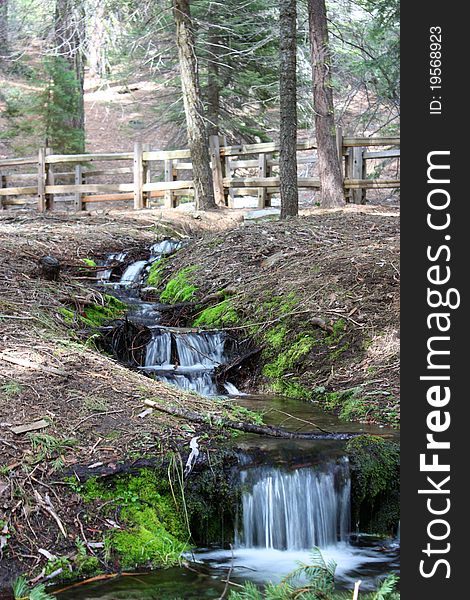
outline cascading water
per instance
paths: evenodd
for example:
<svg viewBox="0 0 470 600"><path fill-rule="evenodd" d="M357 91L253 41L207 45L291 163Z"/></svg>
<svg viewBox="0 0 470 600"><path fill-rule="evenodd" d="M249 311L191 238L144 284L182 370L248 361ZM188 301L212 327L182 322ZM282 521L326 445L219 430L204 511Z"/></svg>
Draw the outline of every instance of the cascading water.
<svg viewBox="0 0 470 600"><path fill-rule="evenodd" d="M263 584L269 581L278 582L301 563L308 564L312 563L311 550L318 546L325 561L333 560L337 565L334 580L342 586L351 587L357 579L357 570L361 569L362 589L373 589L377 573L387 561L382 549L364 548L352 545L349 540L350 528L350 498L351 488L348 458L344 456L336 460L330 459L315 466L295 468L279 467L258 467L246 468L240 472L242 491L240 506L239 524L236 528L234 548L230 551L208 549L195 554L195 558L216 569L229 570L236 576Z"/></svg>
<svg viewBox="0 0 470 600"><path fill-rule="evenodd" d="M170 368L172 367L171 362L171 334L168 332L159 332L153 334L151 341L148 343L146 351L145 364L146 367L160 366Z"/></svg>
<svg viewBox="0 0 470 600"><path fill-rule="evenodd" d="M108 256L103 266L107 267L116 263L119 264L123 262L126 256L125 251L120 253L113 253ZM98 280L103 283L104 282L108 282L110 279L114 268L108 268L106 269L97 271L96 275Z"/></svg>
<svg viewBox="0 0 470 600"><path fill-rule="evenodd" d="M225 334L221 332L209 333L183 333L165 332L156 329L147 347L145 369L152 372L156 378L184 389L197 392L204 395L216 395L218 390L213 377L213 372L216 367L225 362L224 356ZM174 339L176 352L175 363L171 364L171 352L172 338Z"/></svg>
<svg viewBox="0 0 470 600"><path fill-rule="evenodd" d="M120 284L124 285L139 284L141 280L143 272L148 263L149 262L145 260L141 260L133 263L128 266L121 277Z"/></svg>
<svg viewBox="0 0 470 600"><path fill-rule="evenodd" d="M242 486L249 486L242 496L242 514L243 522L242 531L237 534L236 546L284 550L309 550L315 546L326 547L346 540L349 533L350 523L350 487L349 466L346 458L337 463L329 463L320 470L312 468L302 468L287 472L277 468L255 468L241 472Z"/></svg>

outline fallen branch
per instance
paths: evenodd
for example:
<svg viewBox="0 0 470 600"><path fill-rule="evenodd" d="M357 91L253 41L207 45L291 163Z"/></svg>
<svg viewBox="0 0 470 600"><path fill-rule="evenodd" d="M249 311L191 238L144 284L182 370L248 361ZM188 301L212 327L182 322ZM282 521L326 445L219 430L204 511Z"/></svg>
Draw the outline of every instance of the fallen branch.
<svg viewBox="0 0 470 600"><path fill-rule="evenodd" d="M53 367L42 365L38 363L25 359L19 357L15 357L4 352L0 354L0 360L1 360L27 368L42 371L51 374L64 376L68 376L71 374L66 371Z"/></svg>
<svg viewBox="0 0 470 600"><path fill-rule="evenodd" d="M221 417L217 417L217 424L225 428L277 438L290 439L324 439L347 440L360 435L359 433L344 433L292 432L272 426L266 425L258 425L245 422L235 421ZM144 404L167 414L185 419L192 422L207 425L209 421L208 415L207 417L191 411L172 406L163 406L152 400L145 399Z"/></svg>

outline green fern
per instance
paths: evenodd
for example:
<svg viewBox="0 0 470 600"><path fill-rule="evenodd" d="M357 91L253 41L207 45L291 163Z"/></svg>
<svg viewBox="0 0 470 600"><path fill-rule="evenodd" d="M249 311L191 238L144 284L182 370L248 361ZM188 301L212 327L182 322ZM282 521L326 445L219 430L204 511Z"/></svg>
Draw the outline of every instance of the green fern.
<svg viewBox="0 0 470 600"><path fill-rule="evenodd" d="M373 600L387 600L394 591L397 583L400 578L394 574L390 574L390 575L386 577L377 590L374 596L373 595Z"/></svg>
<svg viewBox="0 0 470 600"><path fill-rule="evenodd" d="M53 596L52 596L46 592L44 584L40 584L31 589L30 589L28 584L26 580L22 575L12 584L12 589L15 600L53 600Z"/></svg>

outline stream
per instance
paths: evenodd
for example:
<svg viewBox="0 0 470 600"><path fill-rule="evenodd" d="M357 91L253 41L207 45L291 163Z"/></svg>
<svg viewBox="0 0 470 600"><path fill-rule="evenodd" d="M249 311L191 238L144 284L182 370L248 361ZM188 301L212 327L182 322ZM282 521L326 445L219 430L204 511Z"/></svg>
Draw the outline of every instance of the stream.
<svg viewBox="0 0 470 600"><path fill-rule="evenodd" d="M58 594L59 600L92 599L114 600L153 599L165 600L219 598L224 591L227 574L235 585L250 580L262 585L270 581L277 582L298 566L298 561L309 563L311 548L318 546L326 560L333 559L337 564L335 580L338 588L352 588L357 578L362 580L361 590L375 589L379 577L399 570L399 539L381 539L359 533L351 519L351 481L349 463L341 440L287 440L243 434L229 442L238 455L238 478L242 489L232 548L196 548L185 556L186 566L145 573L137 573L83 585ZM334 415L322 412L314 404L275 396L241 395L231 381L219 383L214 376L215 368L231 361L233 349L224 332L179 332L160 325L159 305L140 301L140 291L151 263L179 249L180 242L168 240L152 246L148 260L139 260L122 269L120 278L110 266L125 262L125 253L111 255L97 275L100 285L130 304L129 320L147 326L152 333L139 368L148 375L183 389L206 395L224 396L226 403L234 402L249 409L263 413L265 423L283 427L292 431L313 431L315 425L332 432L347 431L382 435L397 440L397 432L379 426L340 422Z"/></svg>

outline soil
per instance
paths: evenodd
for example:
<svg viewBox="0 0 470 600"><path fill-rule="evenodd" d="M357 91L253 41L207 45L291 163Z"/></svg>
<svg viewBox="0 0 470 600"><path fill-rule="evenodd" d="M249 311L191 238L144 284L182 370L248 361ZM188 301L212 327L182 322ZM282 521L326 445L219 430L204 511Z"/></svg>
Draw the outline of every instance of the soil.
<svg viewBox="0 0 470 600"><path fill-rule="evenodd" d="M398 415L399 211L377 207L351 207L341 211L310 210L297 220L240 226L243 211L218 210L211 213L193 213L156 211L37 215L27 212L2 212L0 216L0 538L6 541L0 552L0 585L19 572L38 573L45 562L41 548L62 556L75 547L75 539L102 539L102 533L113 526L98 514L88 516L67 475L77 478L114 473L160 459L170 450L188 454L190 438L203 432L210 433L203 448L217 447L224 432L214 426L189 423L156 410L142 418L145 399L194 411L209 417L230 416L230 410L217 401L182 392L127 369L97 349L82 323L69 324L60 309L73 307L79 315L91 303L101 304L103 295L93 287L94 271L87 268L81 259L99 259L121 249L137 254L164 237L191 236L191 241L170 260L166 279L184 266L197 265L198 298L230 286L246 322L256 321L256 309L270 293L285 296L294 290L298 301L289 318L301 331L320 320L329 327L344 318L349 338L359 340L326 374L316 372L314 356L307 356L301 368L301 382L333 390L361 385L371 393L368 420L376 408ZM58 258L62 267L58 282L41 279L37 261L46 254ZM11 428L43 420L46 426L30 433L14 433ZM259 375L252 380L262 387L264 381ZM368 338L367 349L358 343Z"/></svg>
<svg viewBox="0 0 470 600"><path fill-rule="evenodd" d="M266 333L278 324L286 323L295 338L300 332L309 335L320 326L330 333L339 322L344 326L343 338L336 347L330 340L329 347L316 349L305 356L286 377L292 376L296 382L309 389L324 388L322 395L343 390L360 390L361 406L351 416L366 421L399 425L399 212L389 209L351 206L341 211L305 210L303 218L281 222L274 222L226 229L222 235L218 232L207 233L195 240L170 260L162 287L176 271L191 266L196 268L192 276L201 299L226 288L232 295L232 303L240 316L240 322L227 328L242 337L252 333L252 343L261 346L266 342ZM293 306L286 315L282 315L282 306L266 311L266 301L288 298L294 296ZM248 382L250 388L270 385L258 372Z"/></svg>

